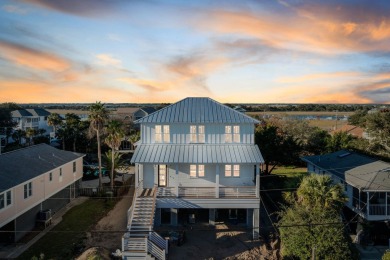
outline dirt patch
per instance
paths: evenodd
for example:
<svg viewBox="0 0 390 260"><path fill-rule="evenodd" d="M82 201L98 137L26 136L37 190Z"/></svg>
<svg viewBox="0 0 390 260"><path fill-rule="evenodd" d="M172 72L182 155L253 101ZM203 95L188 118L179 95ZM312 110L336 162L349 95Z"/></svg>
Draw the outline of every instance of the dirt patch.
<svg viewBox="0 0 390 260"><path fill-rule="evenodd" d="M169 250L169 259L184 259L188 260L203 259L216 259L214 260L225 259L231 260L240 259L256 260L260 259L275 260L280 259L279 250L272 248L270 244L265 244L263 240L253 241L250 233L246 231L244 227L230 226L223 224L218 224L215 228L206 224L202 225L197 225L186 229L186 240L184 244L180 246L171 246Z"/></svg>
<svg viewBox="0 0 390 260"><path fill-rule="evenodd" d="M96 259L103 260L109 260L111 259L110 255L110 251L104 248L98 247L92 247L83 252L76 260L92 260Z"/></svg>
<svg viewBox="0 0 390 260"><path fill-rule="evenodd" d="M85 244L86 248L93 247L100 247L108 249L111 252L115 252L116 249L121 249L121 239L123 235L127 229L127 212L131 205L133 197L134 189L134 181L130 184L132 185L128 193L124 195L121 199L109 213L98 222L94 228L92 228L90 232L87 232L87 238Z"/></svg>

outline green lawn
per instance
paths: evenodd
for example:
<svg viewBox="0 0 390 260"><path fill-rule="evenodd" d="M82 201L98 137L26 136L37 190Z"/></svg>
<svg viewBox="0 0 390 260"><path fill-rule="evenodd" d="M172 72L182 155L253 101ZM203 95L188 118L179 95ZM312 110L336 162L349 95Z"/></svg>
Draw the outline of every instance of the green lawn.
<svg viewBox="0 0 390 260"><path fill-rule="evenodd" d="M80 205L76 206L68 211L63 217L62 221L43 237L39 240L31 247L21 255L18 259L30 259L35 256L39 257L42 252L45 256L44 259L72 259L75 254L81 249L83 248L83 240L85 237L85 232L95 225L97 222L111 210L115 204L115 200L106 203L104 199L90 199Z"/></svg>
<svg viewBox="0 0 390 260"><path fill-rule="evenodd" d="M280 166L276 166L272 171L270 175L262 176L261 181L263 189L277 189L286 190L298 187L299 184L302 178L307 175L307 168L301 168L285 166L286 167Z"/></svg>

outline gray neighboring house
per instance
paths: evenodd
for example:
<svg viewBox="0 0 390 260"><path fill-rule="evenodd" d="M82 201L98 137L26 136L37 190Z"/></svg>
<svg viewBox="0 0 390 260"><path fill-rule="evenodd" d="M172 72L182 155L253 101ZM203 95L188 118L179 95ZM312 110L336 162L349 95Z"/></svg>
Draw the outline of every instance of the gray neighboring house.
<svg viewBox="0 0 390 260"><path fill-rule="evenodd" d="M168 249L166 240L153 231L154 226L167 225L173 226L193 224L203 222L213 226L220 221L227 221L249 229L254 240L259 238L260 178L260 164L264 163L260 150L254 142L255 125L258 121L218 102L209 98L186 98L140 119L135 122L140 124L141 139L131 160L135 165L135 177L136 189L133 203L128 215L128 231L122 238L123 259L149 259L153 256L157 259L165 259Z"/></svg>
<svg viewBox="0 0 390 260"><path fill-rule="evenodd" d="M52 126L47 125L47 118L51 113L48 111L42 108L36 108L34 109L25 109L15 110L11 112L12 117L13 119L17 124L18 125L14 128L16 129L20 129L26 131L26 129L31 128L38 130L39 129L44 129L46 130L46 134L49 135L53 130Z"/></svg>
<svg viewBox="0 0 390 260"><path fill-rule="evenodd" d="M324 174L329 174L336 183L342 183L344 187L349 200L346 204L348 208L357 213L363 218L369 221L385 221L390 219L390 163L386 162L351 151L345 150L335 152L323 155L307 156L301 159L307 163L307 168L309 173Z"/></svg>
<svg viewBox="0 0 390 260"><path fill-rule="evenodd" d="M40 211L50 210L53 214L63 207L78 195L78 189L83 173L83 154L59 150L46 144L40 144L9 152L0 154L0 243L12 243L18 241L36 225L37 217Z"/></svg>

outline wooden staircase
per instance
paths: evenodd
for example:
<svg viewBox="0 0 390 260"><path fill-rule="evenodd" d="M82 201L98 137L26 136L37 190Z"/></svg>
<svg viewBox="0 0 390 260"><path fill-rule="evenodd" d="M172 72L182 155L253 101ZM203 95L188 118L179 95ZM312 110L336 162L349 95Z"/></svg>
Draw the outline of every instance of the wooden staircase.
<svg viewBox="0 0 390 260"><path fill-rule="evenodd" d="M122 249L123 259L157 259L162 260L166 259L167 249L168 245L166 241L153 231L153 227L155 211L157 188L149 189L151 188L144 189L140 185L134 193L133 203L130 209L130 214L128 217L128 223L127 227L128 231L122 238Z"/></svg>

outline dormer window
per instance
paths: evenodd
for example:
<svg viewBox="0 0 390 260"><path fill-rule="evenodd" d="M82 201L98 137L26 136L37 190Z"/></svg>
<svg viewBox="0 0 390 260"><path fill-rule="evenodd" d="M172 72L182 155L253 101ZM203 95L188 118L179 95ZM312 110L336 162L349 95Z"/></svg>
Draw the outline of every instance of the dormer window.
<svg viewBox="0 0 390 260"><path fill-rule="evenodd" d="M169 143L170 141L170 130L169 125L156 125L155 128L155 142L158 143Z"/></svg>
<svg viewBox="0 0 390 260"><path fill-rule="evenodd" d="M225 126L225 143L230 143L234 142L235 143L239 143L240 141L240 126L238 125L231 126L229 125L227 126Z"/></svg>
<svg viewBox="0 0 390 260"><path fill-rule="evenodd" d="M204 143L205 141L205 126L203 125L191 125L190 128L190 142L193 143Z"/></svg>

